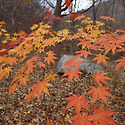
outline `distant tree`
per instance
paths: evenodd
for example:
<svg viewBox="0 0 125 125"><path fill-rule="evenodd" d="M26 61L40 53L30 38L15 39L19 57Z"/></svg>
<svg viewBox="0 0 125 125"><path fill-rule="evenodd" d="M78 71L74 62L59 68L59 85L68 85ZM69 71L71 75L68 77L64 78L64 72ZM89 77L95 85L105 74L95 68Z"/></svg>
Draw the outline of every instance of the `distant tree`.
<svg viewBox="0 0 125 125"><path fill-rule="evenodd" d="M0 21L4 21L6 23L5 28L11 33L18 32L22 30L28 32L29 32L29 28L32 24L40 22L42 15L41 15L44 9L44 8L41 3L41 0L0 0Z"/></svg>

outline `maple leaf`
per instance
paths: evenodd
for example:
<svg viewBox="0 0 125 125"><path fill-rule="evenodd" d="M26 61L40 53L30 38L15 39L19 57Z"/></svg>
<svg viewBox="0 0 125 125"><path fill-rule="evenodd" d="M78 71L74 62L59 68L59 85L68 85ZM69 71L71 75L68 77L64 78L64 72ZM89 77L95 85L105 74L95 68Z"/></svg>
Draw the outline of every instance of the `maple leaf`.
<svg viewBox="0 0 125 125"><path fill-rule="evenodd" d="M4 56L4 55L8 54L8 49L3 49L1 50L0 51L0 56Z"/></svg>
<svg viewBox="0 0 125 125"><path fill-rule="evenodd" d="M89 116L88 117L88 118L93 120L94 125L99 125L97 124L104 125L116 125L116 123L109 117L111 116L116 113L114 112L113 112L110 110L103 110L104 105L101 105L101 106L97 108L95 106L94 109L94 114Z"/></svg>
<svg viewBox="0 0 125 125"><path fill-rule="evenodd" d="M75 14L69 14L67 15L68 17L72 16L74 20L78 15L77 13L73 13Z"/></svg>
<svg viewBox="0 0 125 125"><path fill-rule="evenodd" d="M30 60L32 61L36 61L40 58L37 56L32 57Z"/></svg>
<svg viewBox="0 0 125 125"><path fill-rule="evenodd" d="M97 60L97 64L101 64L99 63L104 62L105 65L106 63L106 59L109 59L107 56L99 54L96 54L96 56L93 60L93 61L96 60Z"/></svg>
<svg viewBox="0 0 125 125"><path fill-rule="evenodd" d="M27 75L22 76L24 75L20 75L19 78L18 83L19 81L20 87L23 83L26 87L26 84L29 80L30 82L29 76Z"/></svg>
<svg viewBox="0 0 125 125"><path fill-rule="evenodd" d="M79 57L84 56L84 58L87 58L89 54L93 54L89 51L81 50L74 53L80 54L78 55Z"/></svg>
<svg viewBox="0 0 125 125"><path fill-rule="evenodd" d="M66 110L71 107L74 106L75 106L75 111L77 115L80 114L80 111L82 107L86 109L88 112L89 110L89 108L87 104L85 104L90 102L86 99L85 98L84 96L86 95L81 95L80 97L76 96L78 95L72 94L73 95L67 98L66 99L66 100L70 100L70 101L67 106L65 110Z"/></svg>
<svg viewBox="0 0 125 125"><path fill-rule="evenodd" d="M37 28L39 27L37 26L39 25L35 24L29 29L34 30Z"/></svg>
<svg viewBox="0 0 125 125"><path fill-rule="evenodd" d="M13 65L13 63L16 63L17 65L17 58L15 57L9 57L7 58L6 59L6 64L9 63L7 64Z"/></svg>
<svg viewBox="0 0 125 125"><path fill-rule="evenodd" d="M85 47L89 48L90 44L90 41L86 41L85 39L77 39L80 41L77 46L80 45L82 45L82 49L86 48Z"/></svg>
<svg viewBox="0 0 125 125"><path fill-rule="evenodd" d="M49 82L50 80L54 80L56 76L59 76L56 74L50 74L45 78L44 78L43 82Z"/></svg>
<svg viewBox="0 0 125 125"><path fill-rule="evenodd" d="M53 39L51 38L49 39L47 39L43 41L43 45L46 47L47 46L52 46L53 45L54 47L55 44Z"/></svg>
<svg viewBox="0 0 125 125"><path fill-rule="evenodd" d="M45 11L44 9L43 14L47 12L50 8L45 8Z"/></svg>
<svg viewBox="0 0 125 125"><path fill-rule="evenodd" d="M15 84L13 85L9 88L9 96L11 93L14 94L14 91L17 89L15 88L19 85L17 83L13 83Z"/></svg>
<svg viewBox="0 0 125 125"><path fill-rule="evenodd" d="M75 69L72 67L70 68L65 69L67 70L66 74L65 72L62 77L67 76L68 76L68 80L71 81L74 77L78 79L79 81L79 73L81 73L77 68Z"/></svg>
<svg viewBox="0 0 125 125"><path fill-rule="evenodd" d="M37 65L39 65L40 69L41 67L46 68L45 64L43 62L39 61L38 63L37 61Z"/></svg>
<svg viewBox="0 0 125 125"><path fill-rule="evenodd" d="M87 113L86 113L82 115L80 114L81 115L76 115L71 117L70 120L74 121L72 125L94 125L92 123L88 118Z"/></svg>
<svg viewBox="0 0 125 125"><path fill-rule="evenodd" d="M84 63L80 60L82 59L78 59L77 57L73 57L69 59L68 59L63 66L71 67L74 66L78 69L79 69L79 65Z"/></svg>
<svg viewBox="0 0 125 125"><path fill-rule="evenodd" d="M80 16L76 17L75 22L77 20L81 20L82 18L86 18L86 15L82 14Z"/></svg>
<svg viewBox="0 0 125 125"><path fill-rule="evenodd" d="M106 81L104 80L111 80L109 77L105 76L107 73L99 73L99 71L95 73L94 72L95 79L98 84L100 84L100 82L105 84L108 85Z"/></svg>
<svg viewBox="0 0 125 125"><path fill-rule="evenodd" d="M37 81L37 83L32 86L33 89L27 96L25 100L27 104L29 100L34 97L35 94L37 94L38 102L40 97L40 96L42 93L43 92L49 95L50 96L49 92L47 88L49 86L53 86L51 84L47 83L43 83L39 81Z"/></svg>
<svg viewBox="0 0 125 125"><path fill-rule="evenodd" d="M36 67L31 60L28 60L26 64L27 68L28 69L24 72L27 74L30 72L33 73L33 68Z"/></svg>
<svg viewBox="0 0 125 125"><path fill-rule="evenodd" d="M113 18L106 16L100 16L100 18L105 19L107 22L107 20L111 20L111 21L115 22L117 21Z"/></svg>
<svg viewBox="0 0 125 125"><path fill-rule="evenodd" d="M108 87L102 87L101 85L96 88L94 86L90 86L91 89L86 93L88 94L92 94L92 99L94 104L95 102L96 101L98 97L102 100L107 104L107 100L106 96L113 97L108 91L105 91L109 89Z"/></svg>
<svg viewBox="0 0 125 125"><path fill-rule="evenodd" d="M51 124L48 118L47 119L47 125L53 125L53 121Z"/></svg>
<svg viewBox="0 0 125 125"><path fill-rule="evenodd" d="M6 22L0 21L0 25L4 25L5 23Z"/></svg>
<svg viewBox="0 0 125 125"><path fill-rule="evenodd" d="M48 57L44 57L45 60L43 61L46 62L50 65L50 62L54 63L54 59L56 59L58 58L54 56L56 55L52 52L54 51L51 51L47 52Z"/></svg>
<svg viewBox="0 0 125 125"><path fill-rule="evenodd" d="M71 4L72 6L72 2L70 2L70 0L65 0L66 6L66 7L70 7Z"/></svg>
<svg viewBox="0 0 125 125"><path fill-rule="evenodd" d="M4 75L6 75L7 73L8 77L11 71L12 71L12 67L8 66L10 67L5 68L4 71Z"/></svg>
<svg viewBox="0 0 125 125"><path fill-rule="evenodd" d="M43 92L50 96L49 92L47 87L52 86L50 83L47 83L52 79L53 80L56 78L54 77L58 75L56 74L51 75L53 74L51 74L44 79L42 80L44 81L36 81L38 82L31 87L32 88L34 88L32 90L27 96L25 100L25 101L27 104L29 100L34 97L35 93L37 96L38 102L40 97L40 96L42 93Z"/></svg>
<svg viewBox="0 0 125 125"><path fill-rule="evenodd" d="M123 58L115 61L115 62L119 62L118 63L115 69L116 70L121 67L123 66L125 70L125 57L121 57Z"/></svg>
<svg viewBox="0 0 125 125"><path fill-rule="evenodd" d="M4 75L4 71L1 67L0 69L0 81L3 77Z"/></svg>
<svg viewBox="0 0 125 125"><path fill-rule="evenodd" d="M49 18L50 18L50 17L52 14L52 12L48 12L46 16L45 15L44 19Z"/></svg>
<svg viewBox="0 0 125 125"><path fill-rule="evenodd" d="M64 36L62 37L68 36L69 32L69 30L67 29L63 29L65 30L58 31L57 34L59 36Z"/></svg>

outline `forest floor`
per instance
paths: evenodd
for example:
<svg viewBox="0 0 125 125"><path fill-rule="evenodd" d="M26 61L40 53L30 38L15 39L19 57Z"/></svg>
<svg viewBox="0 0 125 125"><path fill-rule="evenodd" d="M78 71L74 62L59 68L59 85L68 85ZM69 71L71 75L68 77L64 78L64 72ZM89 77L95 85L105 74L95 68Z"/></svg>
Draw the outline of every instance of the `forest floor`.
<svg viewBox="0 0 125 125"><path fill-rule="evenodd" d="M68 110L64 111L65 108L68 103L65 99L73 93L77 95L80 95L86 93L89 89L89 85L93 85L94 81L91 74L88 74L80 75L80 81L79 81L75 79L69 83L67 77L57 76L55 80L51 81L52 87L48 87L50 95L50 96L43 94L40 98L39 102L37 102L37 98L35 97L28 102L28 104L25 104L24 101L26 96L30 91L30 87L34 84L35 84L37 80L41 80L43 79L41 74L43 74L43 70L34 70L34 74L32 75L31 76L31 80L27 85L27 86L18 87L14 94L8 97L8 87L12 81L13 75L11 76L12 78L7 79L3 79L0 84L0 125L46 125L47 118L51 121L53 121L54 125L70 125L71 123L72 122L68 120L68 117L70 117L74 115L74 109L72 108ZM108 98L108 106L104 106L108 109L109 109L113 110L111 111L118 112L112 116L113 120L115 121L117 125L125 125L125 117L124 119L125 113L125 87L124 89L125 83L125 73L122 68L116 71L114 70L116 65L109 61L107 66L103 66L104 70L111 79L113 79L108 82L109 83L110 91L114 98ZM45 76L47 76L48 71L53 73L56 70L54 65L51 65L45 72ZM99 105L104 103L100 101L96 104ZM15 67L15 69L17 68L18 69L20 67Z"/></svg>

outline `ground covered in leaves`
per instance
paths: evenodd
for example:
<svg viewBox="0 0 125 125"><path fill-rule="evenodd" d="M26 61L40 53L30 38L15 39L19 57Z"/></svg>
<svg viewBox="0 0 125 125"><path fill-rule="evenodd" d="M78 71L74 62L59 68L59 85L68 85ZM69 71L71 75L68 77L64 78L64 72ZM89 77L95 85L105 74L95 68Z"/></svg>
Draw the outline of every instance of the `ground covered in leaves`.
<svg viewBox="0 0 125 125"><path fill-rule="evenodd" d="M93 79L93 75L85 73L85 74L80 75L80 81L79 81L75 79L69 83L67 77L62 77L61 75L57 76L55 80L51 81L52 87L49 87L49 92L51 96L45 95L47 94L42 94L41 98L40 98L39 102L37 102L37 98L31 99L28 104L25 104L24 102L26 95L31 91L30 87L38 81L36 80L42 80L43 78L43 73L45 76L49 75L48 72L55 72L55 67L56 66L52 65L44 72L41 70L35 70L33 75L31 75L31 81L25 86L19 87L14 94L9 97L8 96L8 87L14 76L12 75L11 74L11 78L6 79L8 78L2 80L0 84L0 125L36 125L46 125L47 118L51 121L53 121L54 125L70 125L71 123L72 122L68 120L68 117L70 117L74 115L74 109L72 108L68 110L65 111L66 106L68 102L65 99L73 93L77 95L81 95L85 93L89 90L89 85L93 85L95 83ZM113 99L109 98L108 104L110 105L105 107L108 109L112 109L110 110L117 112L113 117L113 118L117 125L121 125L125 124L124 113L125 105L124 94L124 87L125 77L124 79L125 74L123 70L121 69L120 68L117 72L114 70L115 65L110 62L109 61L108 66L104 66L105 71L108 73L108 77L112 79L109 83L111 93L114 97ZM103 102L99 101L101 102L97 102L97 105L99 105L103 103ZM16 73L16 69L20 67L15 67L15 71ZM91 101L91 97L86 97L90 99ZM90 107L92 107L91 104Z"/></svg>

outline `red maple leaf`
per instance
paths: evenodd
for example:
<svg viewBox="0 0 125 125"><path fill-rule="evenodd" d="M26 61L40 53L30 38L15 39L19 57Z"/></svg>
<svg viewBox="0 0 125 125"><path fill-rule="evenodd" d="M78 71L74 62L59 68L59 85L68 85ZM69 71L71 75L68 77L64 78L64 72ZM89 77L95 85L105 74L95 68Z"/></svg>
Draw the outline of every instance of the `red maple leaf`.
<svg viewBox="0 0 125 125"><path fill-rule="evenodd" d="M118 62L118 63L115 69L116 70L121 67L123 66L125 70L125 57L121 57L123 58L116 61L114 62Z"/></svg>
<svg viewBox="0 0 125 125"><path fill-rule="evenodd" d="M71 117L70 120L74 121L72 125L94 125L92 123L88 118L88 117L87 113L82 115L80 114L81 115L76 115Z"/></svg>
<svg viewBox="0 0 125 125"><path fill-rule="evenodd" d="M81 95L80 97L76 96L78 95L72 94L73 95L67 98L66 99L66 100L70 100L70 101L67 106L65 110L66 110L71 107L74 106L75 106L75 111L77 115L80 114L80 111L82 107L86 109L88 112L89 110L89 108L87 104L85 104L90 102L86 99L85 98L84 96L86 95Z"/></svg>
<svg viewBox="0 0 125 125"><path fill-rule="evenodd" d="M44 19L49 18L51 18L49 17L53 14L50 12L48 12L46 16L45 15Z"/></svg>
<svg viewBox="0 0 125 125"><path fill-rule="evenodd" d="M96 88L94 86L90 86L91 89L86 93L88 94L92 94L92 99L94 104L95 102L96 101L98 97L102 100L107 104L107 100L106 96L113 97L108 91L105 91L109 89L108 87L102 87L101 85Z"/></svg>
<svg viewBox="0 0 125 125"><path fill-rule="evenodd" d="M103 110L104 105L101 105L101 106L97 108L95 106L94 109L94 114L90 116L88 116L88 118L93 120L94 125L99 125L97 124L104 125L116 125L116 123L109 117L111 116L116 113L114 112L113 112L110 110Z"/></svg>
<svg viewBox="0 0 125 125"><path fill-rule="evenodd" d="M73 14L68 14L68 17L72 16L74 20L78 15L79 14L75 13Z"/></svg>
<svg viewBox="0 0 125 125"><path fill-rule="evenodd" d="M4 56L4 55L8 54L8 49L3 49L1 50L0 51L0 56Z"/></svg>
<svg viewBox="0 0 125 125"><path fill-rule="evenodd" d="M66 7L70 7L71 4L72 6L72 2L70 2L70 0L65 0L66 6Z"/></svg>
<svg viewBox="0 0 125 125"><path fill-rule="evenodd" d="M78 79L79 81L79 73L81 73L78 69L74 69L72 66L72 68L68 68L66 69L67 71L68 72L64 73L65 74L61 77L68 76L68 80L71 81L74 77Z"/></svg>
<svg viewBox="0 0 125 125"><path fill-rule="evenodd" d="M99 71L95 73L94 72L95 79L98 84L100 84L100 82L104 84L107 84L108 85L106 81L104 80L110 80L110 78L104 75L108 74L106 73L99 73Z"/></svg>

